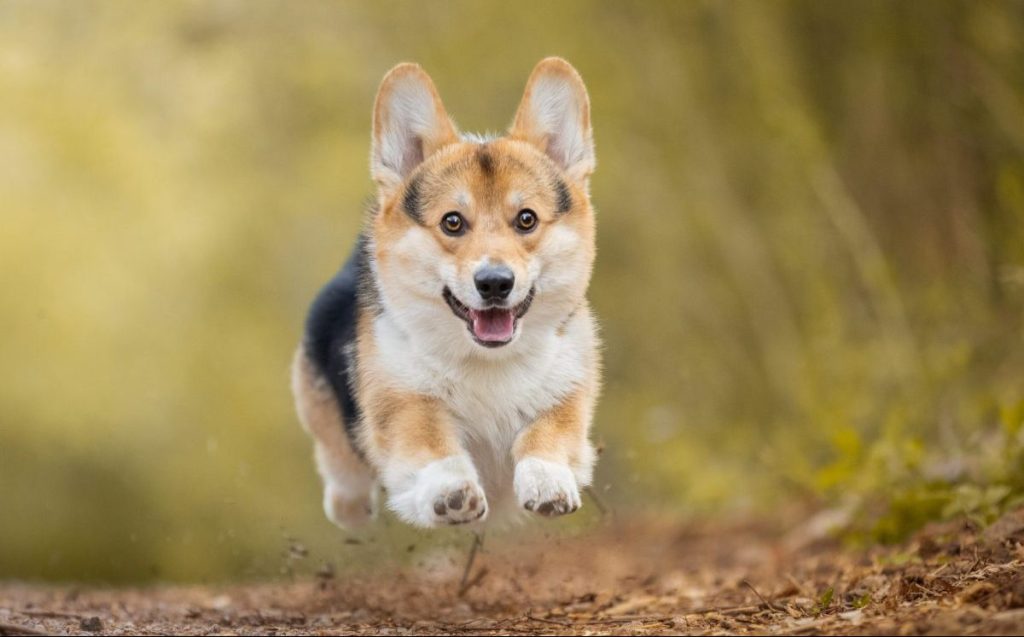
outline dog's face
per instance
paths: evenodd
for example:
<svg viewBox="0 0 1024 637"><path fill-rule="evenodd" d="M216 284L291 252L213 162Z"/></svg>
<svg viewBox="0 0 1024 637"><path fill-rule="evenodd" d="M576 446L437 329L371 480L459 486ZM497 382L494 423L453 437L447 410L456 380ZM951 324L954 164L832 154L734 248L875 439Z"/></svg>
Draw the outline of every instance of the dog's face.
<svg viewBox="0 0 1024 637"><path fill-rule="evenodd" d="M373 173L379 185L379 207L371 230L374 264L383 302L410 337L429 338L441 345L480 353L508 351L516 341L556 331L584 300L594 256L594 219L587 192L587 180L594 167L587 94L577 72L561 59L542 60L532 75L508 136L489 140L458 137L428 76L416 65L399 65L384 79L375 105Z"/></svg>

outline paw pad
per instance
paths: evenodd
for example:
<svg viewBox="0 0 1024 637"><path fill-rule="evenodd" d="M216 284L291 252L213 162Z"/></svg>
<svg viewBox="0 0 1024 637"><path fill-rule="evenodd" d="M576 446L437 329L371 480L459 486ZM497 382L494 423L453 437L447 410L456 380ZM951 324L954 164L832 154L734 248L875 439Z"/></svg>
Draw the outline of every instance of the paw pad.
<svg viewBox="0 0 1024 637"><path fill-rule="evenodd" d="M527 458L519 463L516 469L515 488L521 503L525 509L546 517L553 517L572 513L580 508L581 502L578 486L570 469L566 466L535 458Z"/></svg>
<svg viewBox="0 0 1024 637"><path fill-rule="evenodd" d="M480 487L470 484L465 484L460 487L435 497L432 506L434 514L441 518L440 522L455 525L464 524L481 519L488 512L482 493L478 493Z"/></svg>

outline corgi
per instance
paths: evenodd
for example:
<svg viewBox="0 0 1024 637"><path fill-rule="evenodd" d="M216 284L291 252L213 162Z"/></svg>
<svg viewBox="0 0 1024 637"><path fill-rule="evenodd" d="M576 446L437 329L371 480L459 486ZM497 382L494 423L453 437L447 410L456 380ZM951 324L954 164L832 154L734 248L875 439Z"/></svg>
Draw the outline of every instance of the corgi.
<svg viewBox="0 0 1024 637"><path fill-rule="evenodd" d="M389 508L404 522L419 527L472 524L532 515L551 517L572 513L581 506L581 489L591 483L596 454L588 436L600 385L599 338L586 295L595 256L595 221L588 186L595 162L588 93L578 72L562 58L547 58L534 68L509 130L503 137L460 134L444 107L430 76L417 64L398 64L382 80L373 109L371 171L378 193L350 259L313 301L292 367L292 388L300 421L313 440L315 461L324 485L323 507L328 518L343 529L358 526L375 517L381 485Z"/></svg>

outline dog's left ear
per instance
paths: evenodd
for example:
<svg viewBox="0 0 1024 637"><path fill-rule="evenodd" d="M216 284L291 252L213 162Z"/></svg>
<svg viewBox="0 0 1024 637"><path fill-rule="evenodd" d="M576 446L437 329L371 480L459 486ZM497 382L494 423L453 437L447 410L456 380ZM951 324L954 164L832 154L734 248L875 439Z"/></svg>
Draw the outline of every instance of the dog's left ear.
<svg viewBox="0 0 1024 637"><path fill-rule="evenodd" d="M581 76L566 60L556 57L550 57L541 61L534 69L527 83L526 89L509 133L511 137L528 141L544 152L574 180L584 184L595 167L595 159L590 114L589 98Z"/></svg>

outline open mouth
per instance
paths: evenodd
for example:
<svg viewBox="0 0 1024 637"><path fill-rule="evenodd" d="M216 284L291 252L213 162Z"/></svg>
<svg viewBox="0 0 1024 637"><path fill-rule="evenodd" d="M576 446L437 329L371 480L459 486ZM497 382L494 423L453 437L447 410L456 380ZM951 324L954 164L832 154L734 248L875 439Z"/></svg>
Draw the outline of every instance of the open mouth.
<svg viewBox="0 0 1024 637"><path fill-rule="evenodd" d="M515 329L519 319L526 314L533 300L535 291L532 287L525 299L515 307L494 307L478 310L469 307L457 299L447 286L443 292L444 298L454 314L465 322L471 334L476 342L485 347L499 347L505 345L511 341L515 333Z"/></svg>

